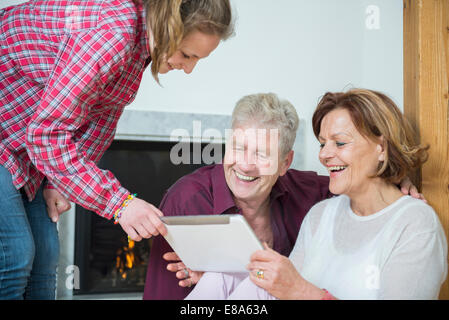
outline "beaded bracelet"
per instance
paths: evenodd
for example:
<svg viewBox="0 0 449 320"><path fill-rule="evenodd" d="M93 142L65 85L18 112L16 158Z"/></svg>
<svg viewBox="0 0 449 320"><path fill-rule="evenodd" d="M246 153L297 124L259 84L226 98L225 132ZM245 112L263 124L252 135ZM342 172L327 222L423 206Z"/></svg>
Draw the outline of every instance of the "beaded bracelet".
<svg viewBox="0 0 449 320"><path fill-rule="evenodd" d="M128 205L130 201L134 199L137 195L138 194L129 194L122 204L119 209L117 209L113 216L114 220L114 224L118 224L119 223L118 219L119 220L124 210Z"/></svg>

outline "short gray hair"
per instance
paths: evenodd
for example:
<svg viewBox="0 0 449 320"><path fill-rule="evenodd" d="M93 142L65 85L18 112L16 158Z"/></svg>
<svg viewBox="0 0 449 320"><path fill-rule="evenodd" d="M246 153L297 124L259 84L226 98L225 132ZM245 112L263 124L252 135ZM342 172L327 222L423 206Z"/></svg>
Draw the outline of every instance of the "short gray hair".
<svg viewBox="0 0 449 320"><path fill-rule="evenodd" d="M238 101L232 113L232 128L251 122L256 122L260 125L278 129L280 133L279 149L282 156L286 155L292 149L294 144L299 123L299 119L294 106L288 100L280 99L275 93L259 93L245 96Z"/></svg>

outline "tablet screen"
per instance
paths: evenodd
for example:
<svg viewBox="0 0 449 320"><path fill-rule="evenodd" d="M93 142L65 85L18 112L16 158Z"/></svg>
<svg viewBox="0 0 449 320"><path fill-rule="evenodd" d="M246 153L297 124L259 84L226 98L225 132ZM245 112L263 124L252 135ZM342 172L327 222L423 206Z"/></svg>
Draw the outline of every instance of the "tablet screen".
<svg viewBox="0 0 449 320"><path fill-rule="evenodd" d="M232 272L247 272L246 267L250 260L251 254L258 250L263 250L263 247L251 228L245 219L242 215L198 215L194 216L182 216L160 217L165 224L168 232L165 238L172 248L178 255L186 266L195 271Z"/></svg>

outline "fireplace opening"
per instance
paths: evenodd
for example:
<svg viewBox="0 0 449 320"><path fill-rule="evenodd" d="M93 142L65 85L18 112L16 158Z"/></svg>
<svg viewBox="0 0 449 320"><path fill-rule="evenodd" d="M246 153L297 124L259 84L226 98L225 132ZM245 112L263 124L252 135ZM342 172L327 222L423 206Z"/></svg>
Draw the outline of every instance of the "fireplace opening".
<svg viewBox="0 0 449 320"><path fill-rule="evenodd" d="M135 292L143 292L148 259L151 248L151 239L145 239L139 242L129 241L127 235L119 225L77 205L75 223L75 264L79 269L79 289L74 289L74 295ZM111 171L115 175L122 185L133 193L137 193L138 197L158 207L166 190L181 177L207 164L203 160L202 154L205 149L215 160L214 149L221 152L219 156L224 155L224 144L190 144L182 150L188 150L190 154L190 161L174 164L170 157L170 152L177 143L167 142L129 141L115 140L99 162L98 167Z"/></svg>

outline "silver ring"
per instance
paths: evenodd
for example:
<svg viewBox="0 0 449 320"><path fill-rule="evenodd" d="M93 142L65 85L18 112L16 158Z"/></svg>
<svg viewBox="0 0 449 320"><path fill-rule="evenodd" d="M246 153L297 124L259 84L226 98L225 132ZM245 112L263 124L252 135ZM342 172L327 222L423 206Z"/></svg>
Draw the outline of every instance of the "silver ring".
<svg viewBox="0 0 449 320"><path fill-rule="evenodd" d="M187 268L184 268L183 270L185 275L184 279L187 279L190 275L189 274L189 270L188 272Z"/></svg>

